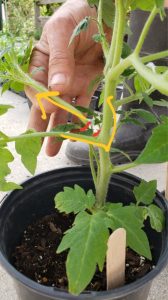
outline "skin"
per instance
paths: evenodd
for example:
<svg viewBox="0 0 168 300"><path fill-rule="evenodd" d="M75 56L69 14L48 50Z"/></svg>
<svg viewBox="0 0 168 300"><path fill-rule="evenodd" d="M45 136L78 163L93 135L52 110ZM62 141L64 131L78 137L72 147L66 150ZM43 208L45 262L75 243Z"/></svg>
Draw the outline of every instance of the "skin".
<svg viewBox="0 0 168 300"><path fill-rule="evenodd" d="M34 49L31 59L30 68L30 73L34 68L42 66L44 67L44 71L37 72L33 77L51 90L55 90L61 92L61 98L71 103L73 98L76 98L76 105L88 106L91 98L92 94L88 94L88 88L90 83L97 75L102 73L103 65L102 50L100 44L94 42L92 36L97 33L97 27L96 22L92 21L89 29L79 35L69 47L68 46L70 38L75 27L84 17L89 16L96 17L96 9L89 6L85 0L68 0L50 19L45 26L40 40ZM29 123L28 127L36 129L38 131L44 131L48 128L50 129L55 127L59 124L67 122L67 113L64 111L57 108L44 100L43 104L48 116L47 121L43 121L41 118L41 113L35 98L35 91L29 88L26 88L27 95L31 100L33 104L30 115ZM56 155L61 147L61 143L52 138L48 138L46 149L47 155L52 156Z"/></svg>
<svg viewBox="0 0 168 300"><path fill-rule="evenodd" d="M86 0L67 0L55 13L45 25L43 31L41 38L34 49L32 55L29 69L31 73L36 67L43 67L44 71L35 72L33 78L51 90L59 91L61 95L61 98L71 103L74 98L76 99L76 105L88 107L92 94L88 94L88 88L91 81L98 75L102 73L103 67L102 50L100 44L94 42L92 36L97 33L97 27L96 22L92 21L87 30L79 35L69 47L68 47L70 38L74 29L79 22L87 16L96 17L96 9L89 6ZM47 116L47 120L45 121L41 119L41 112L39 109L35 96L36 92L32 89L27 87L25 92L33 104L31 110L29 121L28 128L33 128L38 131L50 130L60 124L65 124L67 121L67 113L53 105L45 101L43 103ZM46 154L49 156L53 156L57 154L61 146L61 142L56 142L56 139L52 138L48 138L46 148ZM110 29L104 28L108 39L110 39L111 33ZM168 0L165 0L165 7L168 7Z"/></svg>

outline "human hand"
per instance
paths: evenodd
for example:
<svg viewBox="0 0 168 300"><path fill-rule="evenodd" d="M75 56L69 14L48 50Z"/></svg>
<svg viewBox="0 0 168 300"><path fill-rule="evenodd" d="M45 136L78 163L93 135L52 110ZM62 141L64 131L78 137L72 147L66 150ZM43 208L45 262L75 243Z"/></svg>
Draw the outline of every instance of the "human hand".
<svg viewBox="0 0 168 300"><path fill-rule="evenodd" d="M87 16L96 17L96 9L89 6L86 0L69 0L57 10L44 27L41 38L34 49L31 59L30 68L30 73L37 67L43 67L45 71L39 71L34 74L33 78L51 90L59 91L61 95L61 98L71 103L74 98L76 99L76 104L82 106L88 106L91 98L92 94L88 94L88 88L90 83L97 75L102 73L103 68L102 51L100 44L94 42L92 36L97 33L97 27L96 22L92 21L88 29L80 34L68 48L68 46L73 30L80 21ZM48 127L50 130L59 124L67 122L67 112L64 111L45 101L43 103L47 116L47 120L45 121L41 119L41 112L39 109L35 96L36 92L30 88L26 88L26 94L31 100L33 104L30 115L28 128L33 128L38 131L45 131ZM61 142L56 142L55 138L48 138L46 149L46 153L50 156L57 154L61 146Z"/></svg>

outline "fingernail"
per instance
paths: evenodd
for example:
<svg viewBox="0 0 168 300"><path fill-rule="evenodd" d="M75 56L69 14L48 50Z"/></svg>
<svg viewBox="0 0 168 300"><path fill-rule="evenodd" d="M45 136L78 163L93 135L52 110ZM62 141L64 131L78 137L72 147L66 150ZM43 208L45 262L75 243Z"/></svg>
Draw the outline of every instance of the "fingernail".
<svg viewBox="0 0 168 300"><path fill-rule="evenodd" d="M51 78L50 86L57 85L64 85L65 84L67 79L65 75L61 73L53 75L52 80Z"/></svg>

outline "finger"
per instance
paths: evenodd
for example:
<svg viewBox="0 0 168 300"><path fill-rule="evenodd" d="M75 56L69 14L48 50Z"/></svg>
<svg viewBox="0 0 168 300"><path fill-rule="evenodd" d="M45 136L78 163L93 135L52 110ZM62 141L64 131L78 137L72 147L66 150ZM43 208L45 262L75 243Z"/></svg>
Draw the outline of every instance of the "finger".
<svg viewBox="0 0 168 300"><path fill-rule="evenodd" d="M48 86L48 63L49 59L48 55L47 55L40 51L35 47L33 50L31 57L30 65L29 68L29 72L34 80L35 80L46 87ZM25 91L27 96L33 103L37 105L36 99L35 96L37 92L33 88L29 87L25 87Z"/></svg>
<svg viewBox="0 0 168 300"><path fill-rule="evenodd" d="M55 19L55 21L48 25L50 30L48 30L48 36L47 36L49 47L49 73L48 77L49 85L50 89L59 91L62 94L69 94L73 80L75 63L74 54L74 43L69 46L70 38L74 29L76 25L74 21L68 16L62 17L62 16Z"/></svg>
<svg viewBox="0 0 168 300"><path fill-rule="evenodd" d="M48 113L47 118L48 119L44 120L41 117L41 111L34 105L32 105L29 119L28 128L29 129L35 129L37 131L46 131L48 124L50 116Z"/></svg>
<svg viewBox="0 0 168 300"><path fill-rule="evenodd" d="M68 113L65 111L61 109L58 109L57 111L51 114L49 125L49 131L50 131L58 125L62 124L66 124L67 123L67 119ZM59 151L61 147L62 143L57 140L57 138L53 137L49 137L47 140L46 150L46 154L49 156L55 156ZM70 99L71 98L63 96L64 100L65 100L70 103Z"/></svg>

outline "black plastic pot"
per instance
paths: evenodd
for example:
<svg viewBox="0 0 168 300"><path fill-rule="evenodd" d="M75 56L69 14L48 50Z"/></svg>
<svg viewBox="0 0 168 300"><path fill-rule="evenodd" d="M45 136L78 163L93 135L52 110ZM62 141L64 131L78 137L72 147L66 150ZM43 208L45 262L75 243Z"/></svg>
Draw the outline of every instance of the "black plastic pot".
<svg viewBox="0 0 168 300"><path fill-rule="evenodd" d="M77 297L71 295L66 292L55 288L42 286L19 273L11 264L11 257L12 251L19 242L25 228L36 219L49 213L53 210L54 206L53 199L56 193L63 189L64 186L73 186L77 183L87 190L93 188L93 184L89 168L85 167L76 167L72 168L67 168L56 170L42 174L26 181L23 185L25 189L14 191L7 196L0 208L0 262L9 274L13 277L19 298L23 300L46 300L53 299L57 300L66 299L77 299L81 300L86 299L98 299L136 300L146 300L149 292L152 281L161 271L166 265L168 257L168 205L161 194L157 193L155 201L160 208L165 212L166 220L166 225L162 234L158 234L147 226L146 229L153 251L153 255L156 266L153 270L142 278L133 283L124 286L120 288L105 292L86 292ZM139 183L139 179L137 177L125 173L114 175L111 180L109 188L109 199L115 202L122 202L126 204L133 200L133 196L132 191L133 187Z"/></svg>

